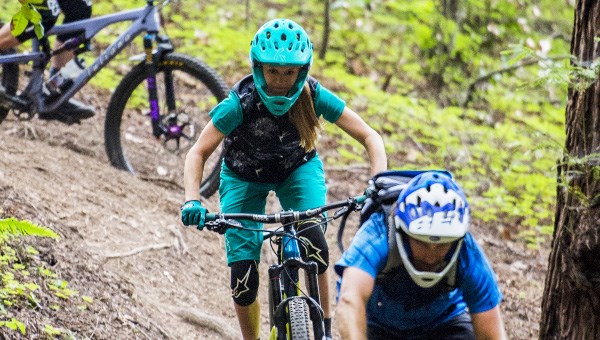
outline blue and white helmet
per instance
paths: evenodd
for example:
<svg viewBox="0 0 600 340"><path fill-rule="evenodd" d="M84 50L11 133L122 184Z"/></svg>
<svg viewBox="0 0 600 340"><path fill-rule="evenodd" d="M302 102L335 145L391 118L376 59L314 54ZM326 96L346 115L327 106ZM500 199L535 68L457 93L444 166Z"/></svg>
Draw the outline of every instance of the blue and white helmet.
<svg viewBox="0 0 600 340"><path fill-rule="evenodd" d="M428 171L416 176L408 182L407 187L401 191L394 214L394 222L396 230L396 240L402 261L412 279L420 286L426 288L432 287L444 277L457 260L462 244L462 239L467 234L470 219L469 206L462 190L454 181L450 173L443 171ZM450 243L458 240L457 246L453 247L454 252L444 269L439 272L427 272L417 270L411 262L404 244L402 232L406 233L409 237L428 243Z"/></svg>

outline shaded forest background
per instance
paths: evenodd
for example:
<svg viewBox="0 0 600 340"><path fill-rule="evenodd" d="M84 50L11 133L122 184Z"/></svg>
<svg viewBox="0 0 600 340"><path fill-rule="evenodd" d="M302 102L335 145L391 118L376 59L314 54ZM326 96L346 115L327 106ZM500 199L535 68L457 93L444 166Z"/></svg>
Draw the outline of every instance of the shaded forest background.
<svg viewBox="0 0 600 340"><path fill-rule="evenodd" d="M162 17L165 29L176 44L176 49L204 60L222 75L230 86L249 72L248 53L249 42L258 27L273 17L289 17L303 25L315 44L315 57L311 74L339 95L372 126L383 135L392 169L446 168L453 172L469 197L477 227L498 233L516 250L520 242L535 250L547 250L552 233L556 196L556 165L562 154L565 137L565 112L568 82L574 77L596 77L569 65L569 45L573 21L574 1L538 0L432 0L268 1L197 1L181 0L164 8ZM320 150L328 169L353 171L367 168L362 147L332 126L326 124L327 145L333 150ZM140 52L141 41L137 41L93 79L90 86L99 93L110 93L133 64L129 57ZM116 0L94 2L94 16L143 6L143 1ZM119 25L109 28L93 42L93 50L86 58L92 58L123 30ZM0 19L6 23L18 7L18 1L0 3ZM61 293L68 291L66 281L59 280L57 288ZM0 305L0 315L7 315L4 305ZM357 185L349 194L362 189L362 183ZM30 248L17 251L24 257ZM91 303L84 298L84 307Z"/></svg>

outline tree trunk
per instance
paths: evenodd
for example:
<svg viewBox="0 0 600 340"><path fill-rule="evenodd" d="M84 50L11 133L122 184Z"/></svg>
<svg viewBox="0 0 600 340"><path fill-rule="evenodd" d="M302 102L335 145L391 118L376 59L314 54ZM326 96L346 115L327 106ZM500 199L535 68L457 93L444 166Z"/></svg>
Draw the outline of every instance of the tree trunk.
<svg viewBox="0 0 600 340"><path fill-rule="evenodd" d="M585 88L573 86L569 89L566 113L566 132L567 136L564 158L558 168L558 183L554 233L542 304L542 318L540 326L540 339L600 339L600 81L597 74L591 85ZM600 0L578 0L575 12L575 18L571 44L571 52L578 66L589 67L600 60L600 42L594 40L600 36Z"/></svg>
<svg viewBox="0 0 600 340"><path fill-rule="evenodd" d="M324 3L325 6L324 11L324 15L323 32L321 48L319 52L319 59L323 60L325 58L328 46L328 42L330 33L330 0L325 0Z"/></svg>

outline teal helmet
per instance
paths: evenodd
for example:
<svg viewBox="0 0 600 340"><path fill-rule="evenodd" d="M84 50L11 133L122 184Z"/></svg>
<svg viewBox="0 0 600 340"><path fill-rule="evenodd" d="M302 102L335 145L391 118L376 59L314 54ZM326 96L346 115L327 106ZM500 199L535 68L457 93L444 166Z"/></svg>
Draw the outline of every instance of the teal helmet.
<svg viewBox="0 0 600 340"><path fill-rule="evenodd" d="M299 97L307 77L312 61L313 47L307 34L301 26L289 19L273 19L262 26L255 35L251 43L250 58L252 65L252 72L257 91L268 110L274 115L281 116L289 110ZM267 87L263 72L263 64L279 66L296 66L302 67L293 86L285 96L268 96Z"/></svg>

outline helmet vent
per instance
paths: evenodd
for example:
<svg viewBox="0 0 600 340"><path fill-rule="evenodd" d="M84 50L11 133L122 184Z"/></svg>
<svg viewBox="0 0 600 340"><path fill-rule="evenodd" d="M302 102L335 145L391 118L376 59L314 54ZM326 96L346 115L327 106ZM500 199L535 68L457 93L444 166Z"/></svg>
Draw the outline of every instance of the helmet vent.
<svg viewBox="0 0 600 340"><path fill-rule="evenodd" d="M281 40L283 41L287 40L287 36L285 34L281 34Z"/></svg>
<svg viewBox="0 0 600 340"><path fill-rule="evenodd" d="M416 204L419 208L421 205L421 198L419 195L417 198L417 204Z"/></svg>
<svg viewBox="0 0 600 340"><path fill-rule="evenodd" d="M271 32L269 31L267 31L265 35L267 39L270 39L271 37Z"/></svg>

